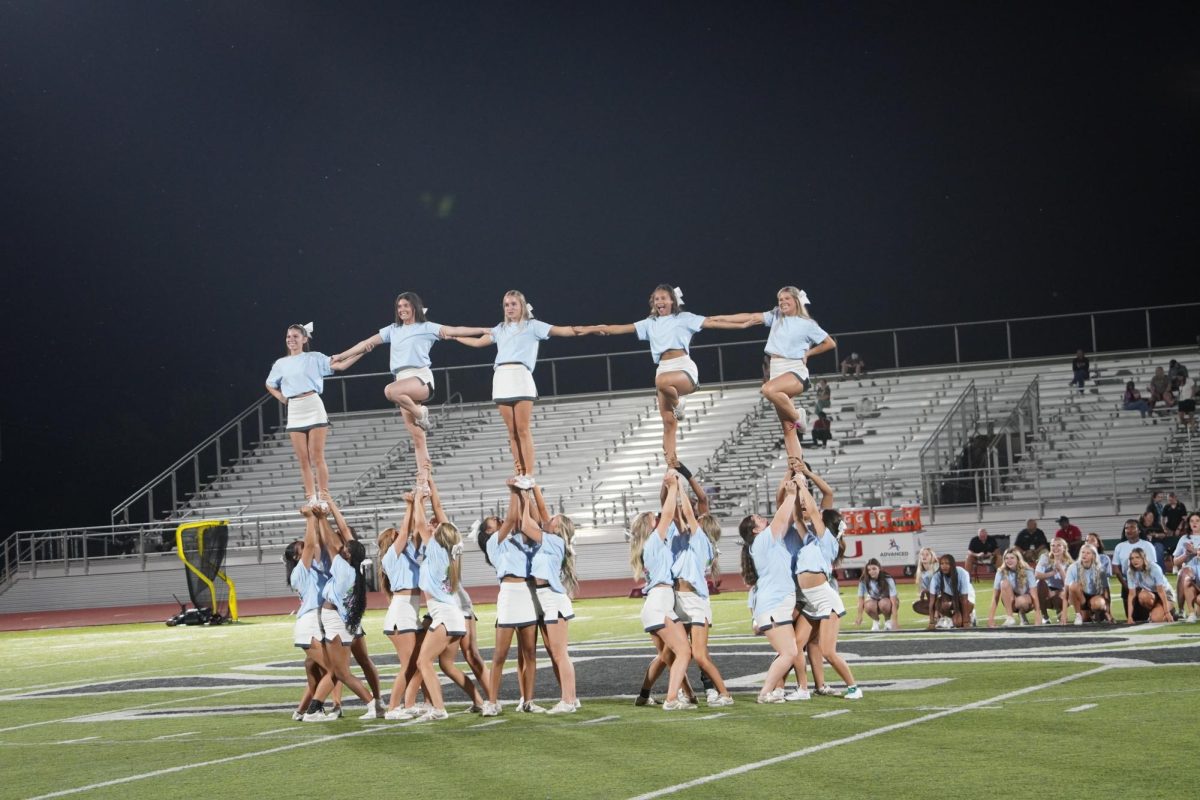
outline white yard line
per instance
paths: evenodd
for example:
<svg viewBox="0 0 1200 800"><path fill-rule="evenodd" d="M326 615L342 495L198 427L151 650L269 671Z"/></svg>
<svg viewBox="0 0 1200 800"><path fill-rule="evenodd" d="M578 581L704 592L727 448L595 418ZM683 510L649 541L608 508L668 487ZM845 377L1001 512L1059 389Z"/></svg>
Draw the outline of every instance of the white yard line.
<svg viewBox="0 0 1200 800"><path fill-rule="evenodd" d="M1097 704L1091 703L1093 704L1086 704L1071 708L1066 710L1065 713L1074 713L1089 710L1097 707Z"/></svg>
<svg viewBox="0 0 1200 800"><path fill-rule="evenodd" d="M821 719L828 718L848 713L850 713L850 709L839 709L812 715L812 719Z"/></svg>
<svg viewBox="0 0 1200 800"><path fill-rule="evenodd" d="M162 740L182 737L195 735L197 732L183 732L181 733L171 734L154 737L155 740Z"/></svg>
<svg viewBox="0 0 1200 800"><path fill-rule="evenodd" d="M620 719L620 715L609 715L577 723L581 725L586 725L609 721L612 720Z"/></svg>
<svg viewBox="0 0 1200 800"><path fill-rule="evenodd" d="M988 706L1021 696L1101 673L1113 668L1110 664L1098 667L1051 681L1017 690L983 700L901 722L876 728L847 737L818 744L782 755L743 765L637 796L631 800L650 800L707 784L844 745L849 744L977 708Z"/></svg>

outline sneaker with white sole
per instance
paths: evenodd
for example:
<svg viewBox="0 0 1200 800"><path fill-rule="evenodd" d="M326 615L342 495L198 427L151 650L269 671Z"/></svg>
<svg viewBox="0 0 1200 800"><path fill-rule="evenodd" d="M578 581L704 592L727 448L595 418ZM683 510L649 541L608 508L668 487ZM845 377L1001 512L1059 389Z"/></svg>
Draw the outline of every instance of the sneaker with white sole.
<svg viewBox="0 0 1200 800"><path fill-rule="evenodd" d="M1083 626L1083 619L1082 615L1078 614L1075 617L1073 625L1078 626Z"/></svg>
<svg viewBox="0 0 1200 800"><path fill-rule="evenodd" d="M892 621L890 619L884 623L884 631L891 631L895 629Z"/></svg>
<svg viewBox="0 0 1200 800"><path fill-rule="evenodd" d="M430 413L427 406L421 405L415 417L414 423L426 433L431 432L432 428L432 424L430 418Z"/></svg>
<svg viewBox="0 0 1200 800"><path fill-rule="evenodd" d="M467 708L467 713L472 713L481 714L484 706L477 704L473 704Z"/></svg>
<svg viewBox="0 0 1200 800"><path fill-rule="evenodd" d="M682 699L678 699L673 701L668 700L661 704L662 710L667 711L689 710L695 707L687 703L687 701Z"/></svg>
<svg viewBox="0 0 1200 800"><path fill-rule="evenodd" d="M317 710L303 715L302 720L307 723L318 722L329 722L337 718L329 714L323 709L319 709Z"/></svg>
<svg viewBox="0 0 1200 800"><path fill-rule="evenodd" d="M871 632L878 632L880 629L880 624L878 620L874 620L871 628Z"/></svg>
<svg viewBox="0 0 1200 800"><path fill-rule="evenodd" d="M811 699L811 693L808 689L797 688L784 695L784 700L789 702L796 701L806 701Z"/></svg>
<svg viewBox="0 0 1200 800"><path fill-rule="evenodd" d="M546 709L532 702L525 702L518 707L518 711L522 713L533 713L537 714L546 712Z"/></svg>
<svg viewBox="0 0 1200 800"><path fill-rule="evenodd" d="M672 410L674 417L678 420L683 420L685 415L686 397L680 396L676 404Z"/></svg>
<svg viewBox="0 0 1200 800"><path fill-rule="evenodd" d="M496 716L500 714L500 709L499 704L493 704L489 701L484 701L481 711L481 716L486 717Z"/></svg>
<svg viewBox="0 0 1200 800"><path fill-rule="evenodd" d="M821 696L836 696L840 693L837 690L826 684L816 688L814 691L815 694Z"/></svg>
<svg viewBox="0 0 1200 800"><path fill-rule="evenodd" d="M642 697L639 695L634 701L634 706L652 706L660 704L653 696Z"/></svg>
<svg viewBox="0 0 1200 800"><path fill-rule="evenodd" d="M576 710L577 710L581 709L582 705L580 700L577 697L574 702L574 706Z"/></svg>
<svg viewBox="0 0 1200 800"><path fill-rule="evenodd" d="M863 694L862 689L856 686L851 688L847 688L843 698L847 700L857 700L863 698Z"/></svg>
<svg viewBox="0 0 1200 800"><path fill-rule="evenodd" d="M760 693L757 698L757 703L762 704L777 704L786 702L785 693L782 687L766 693Z"/></svg>
<svg viewBox="0 0 1200 800"><path fill-rule="evenodd" d="M443 709L431 708L420 716L415 718L415 722L420 723L445 720L450 715Z"/></svg>
<svg viewBox="0 0 1200 800"><path fill-rule="evenodd" d="M293 721L302 721L305 714L299 711L292 711L292 717Z"/></svg>
<svg viewBox="0 0 1200 800"><path fill-rule="evenodd" d="M1190 613L1185 620L1188 623L1196 623L1198 619L1196 613Z"/></svg>
<svg viewBox="0 0 1200 800"><path fill-rule="evenodd" d="M804 434L807 430L807 412L805 408L799 407L797 410L798 418L794 424L795 429L797 430L798 434Z"/></svg>
<svg viewBox="0 0 1200 800"><path fill-rule="evenodd" d="M422 713L415 707L403 708L403 706L388 710L384 715L385 720L396 721L409 720L418 716Z"/></svg>
<svg viewBox="0 0 1200 800"><path fill-rule="evenodd" d="M731 695L725 694L727 695L718 695L713 699L708 700L707 703L708 707L724 707L734 705L734 699Z"/></svg>
<svg viewBox="0 0 1200 800"><path fill-rule="evenodd" d="M715 688L711 688L706 691L706 705L712 705L716 699L720 696Z"/></svg>
<svg viewBox="0 0 1200 800"><path fill-rule="evenodd" d="M533 489L536 483L533 477L529 475L518 475L515 480L514 483L517 488L523 490L529 490Z"/></svg>
<svg viewBox="0 0 1200 800"><path fill-rule="evenodd" d="M384 718L386 714L386 709L380 701L374 701L369 704L365 713L359 718L363 720L370 720Z"/></svg>
<svg viewBox="0 0 1200 800"><path fill-rule="evenodd" d="M569 702L561 700L545 712L551 715L558 714L575 713L577 708L574 702Z"/></svg>
<svg viewBox="0 0 1200 800"><path fill-rule="evenodd" d="M333 719L340 719L344 716L342 707L339 705L333 707L329 713L329 716Z"/></svg>
<svg viewBox="0 0 1200 800"><path fill-rule="evenodd" d="M1005 616L1002 625L1004 627L1011 627L1017 625L1016 619L1011 616Z"/></svg>

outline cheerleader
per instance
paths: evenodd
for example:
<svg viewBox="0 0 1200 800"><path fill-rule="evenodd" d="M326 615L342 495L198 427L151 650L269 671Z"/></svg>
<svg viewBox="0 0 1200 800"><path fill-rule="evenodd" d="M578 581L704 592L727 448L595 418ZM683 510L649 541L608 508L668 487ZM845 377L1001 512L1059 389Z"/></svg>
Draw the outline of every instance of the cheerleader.
<svg viewBox="0 0 1200 800"><path fill-rule="evenodd" d="M807 428L806 411L796 408L793 400L810 387L807 359L836 348L836 341L809 316L807 308L809 301L805 292L793 286L784 286L777 294L777 306L771 311L730 315L719 318L723 323L733 323L742 328L765 324L770 330L765 350L769 361L769 379L763 384L761 392L774 407L783 427L786 450L791 457L801 456L800 433Z"/></svg>
<svg viewBox="0 0 1200 800"><path fill-rule="evenodd" d="M519 489L532 488L532 478L536 459L531 424L533 402L538 396L532 373L537 362L539 343L553 336L577 336L573 327L553 326L533 318L533 309L520 291L510 290L503 296L503 321L478 338L461 337L456 340L472 347L498 346L494 365L492 397L506 426Z"/></svg>
<svg viewBox="0 0 1200 800"><path fill-rule="evenodd" d="M505 482L510 491L509 511L504 522L494 534L479 537L487 560L495 568L500 584L496 607L496 626L494 651L486 702L482 712L485 717L501 713L499 698L504 666L515 631L518 645L518 681L522 699L517 706L517 711L523 713L539 713L545 710L532 702L535 684L537 629L538 617L534 603L534 594L527 584L531 562L536 552L536 546L531 543L516 529L520 522L521 504L514 478ZM521 662L527 666L520 670Z"/></svg>
<svg viewBox="0 0 1200 800"><path fill-rule="evenodd" d="M1056 538L1051 541L1049 551L1040 556L1034 571L1037 582L1037 593L1044 623L1049 623L1048 609L1056 609L1058 624L1064 624L1066 620L1066 612L1068 604L1066 585L1066 574L1073 561L1069 554L1066 539Z"/></svg>
<svg viewBox="0 0 1200 800"><path fill-rule="evenodd" d="M306 325L295 324L288 327L284 342L288 355L275 361L266 380L266 390L288 409L286 427L300 466L305 496L310 506L323 505L319 493L329 489L329 470L323 454L329 422L321 397L324 378L347 368L357 361L361 354L340 360L308 350L313 328L311 322Z"/></svg>
<svg viewBox="0 0 1200 800"><path fill-rule="evenodd" d="M1172 622L1171 605L1167 592L1167 582L1161 568L1141 549L1134 549L1129 554L1126 576L1128 591L1126 606L1128 624L1132 625L1138 622Z"/></svg>
<svg viewBox="0 0 1200 800"><path fill-rule="evenodd" d="M997 608L1002 602L1006 615L1002 625L1006 627L1020 623L1024 625L1024 614L1030 610L1034 612L1035 624L1042 624L1042 615L1036 590L1036 580L1033 570L1028 567L1020 551L1015 548L1010 548L1005 553L994 580L992 603L989 612L988 627L995 627L995 617Z"/></svg>
<svg viewBox="0 0 1200 800"><path fill-rule="evenodd" d="M669 665L667 700L661 705L664 711L686 710L696 707L679 695L692 656L685 630L675 609L674 584L671 573L671 540L678 533L673 519L679 491L675 470L668 470L666 477L667 493L659 517L647 511L634 519L630 533L630 563L636 579L645 578L646 596L641 613L643 628L655 640L655 645Z"/></svg>
<svg viewBox="0 0 1200 800"><path fill-rule="evenodd" d="M301 507L300 512L306 519L306 530L303 540L295 541L286 547L283 555L289 587L299 596L300 600L293 631L293 644L305 652L306 690L298 707L293 713L293 719L299 722L303 719L321 678L325 671L322 643L323 637L319 621L320 591L317 571L314 566L319 550L317 521L312 508L307 505ZM322 710L314 718L313 722L326 713Z"/></svg>
<svg viewBox="0 0 1200 800"><path fill-rule="evenodd" d="M419 477L428 478L431 467L425 436L431 429L428 408L423 404L433 395L434 381L429 354L432 347L441 337L480 336L488 332L485 328L443 326L426 320L427 311L418 295L405 291L397 297L395 304L395 321L374 335L331 359L336 368L346 361L356 360L380 344L390 344L390 368L395 380L385 388L385 397L400 408L406 426L412 438Z"/></svg>
<svg viewBox="0 0 1200 800"><path fill-rule="evenodd" d="M795 582L791 571L792 557L782 540L788 530L794 514L797 485L793 479L784 485L784 499L772 519L754 514L745 517L738 526L743 545L741 564L743 579L751 589L750 601L755 632L766 636L777 655L769 667L763 688L758 697L758 703L785 703L782 684L789 670L795 667L800 681L799 691L808 694L803 651L798 646L793 617L796 600Z"/></svg>
<svg viewBox="0 0 1200 800"><path fill-rule="evenodd" d="M918 555L918 562L915 573L914 582L920 592L919 599L913 603L912 607L915 612L923 616L931 614L929 602L930 594L930 584L934 575L939 571L939 557L931 547L922 547Z"/></svg>
<svg viewBox="0 0 1200 800"><path fill-rule="evenodd" d="M1180 537L1172 555L1173 569L1178 573L1177 584L1177 596L1182 603L1182 610L1187 613L1186 622L1193 623L1197 621L1197 611L1200 611L1200 575L1197 570L1197 565L1200 561L1200 513L1192 512L1186 518L1186 533Z"/></svg>
<svg viewBox="0 0 1200 800"><path fill-rule="evenodd" d="M898 626L899 603L895 580L883 571L881 563L875 558L870 558L861 575L858 587L858 600L855 626L861 626L864 612L873 620L871 631L888 630L895 630Z"/></svg>
<svg viewBox="0 0 1200 800"><path fill-rule="evenodd" d="M822 492L820 502L821 514L827 531L834 532L832 536L823 537L818 541L832 565L838 563L844 552L844 546L840 534L842 523L841 516L834 509L835 496L831 485L810 469L802 459L790 457L788 461L789 469L785 481L794 476L802 476ZM820 644L820 635L822 628L833 627L840 629L840 618L836 613L823 620L811 620L811 630L806 643L797 642L805 649L808 666L812 672L815 686L812 693L825 696L836 696L838 692L826 684L824 673L824 656ZM785 543L794 557L803 543L794 525L785 537ZM809 699L809 693L800 688L801 684L797 675L797 689L785 695L785 699L791 701ZM794 617L798 622L803 604L798 592L798 602ZM837 591L838 587L831 569L829 576L830 585ZM776 500L782 502L782 482Z"/></svg>
<svg viewBox="0 0 1200 800"><path fill-rule="evenodd" d="M385 718L389 720L400 719L405 710L401 706L408 683L417 671L413 656L424 635L420 614L421 598L419 586L420 563L423 558L417 538L412 535L414 497L411 492L404 494L405 512L400 528L389 527L379 535L377 542L382 557L380 563L380 579L383 590L391 596L383 627L384 633L392 643L397 655L398 671L393 685Z"/></svg>
<svg viewBox="0 0 1200 800"><path fill-rule="evenodd" d="M929 629L940 629L963 628L974 622L975 593L970 576L966 569L958 566L953 556L945 553L938 560L939 570L932 575L930 583L930 596Z"/></svg>
<svg viewBox="0 0 1200 800"><path fill-rule="evenodd" d="M688 354L692 336L704 328L738 329L745 326L716 317L706 317L682 311L683 301L681 288L661 283L650 295L650 316L632 324L581 326L574 328L579 335L594 333L605 335L635 334L639 340L649 341L652 357L657 366L655 381L658 405L663 423L663 445L668 467L677 468L676 435L679 420L684 416L685 396L695 391L699 384L698 369Z"/></svg>
<svg viewBox="0 0 1200 800"><path fill-rule="evenodd" d="M1093 544L1087 543L1081 547L1078 561L1071 564L1066 573L1067 597L1075 609L1075 625L1080 626L1086 621L1112 622L1109 594L1109 581L1111 577L1111 566L1103 561Z"/></svg>

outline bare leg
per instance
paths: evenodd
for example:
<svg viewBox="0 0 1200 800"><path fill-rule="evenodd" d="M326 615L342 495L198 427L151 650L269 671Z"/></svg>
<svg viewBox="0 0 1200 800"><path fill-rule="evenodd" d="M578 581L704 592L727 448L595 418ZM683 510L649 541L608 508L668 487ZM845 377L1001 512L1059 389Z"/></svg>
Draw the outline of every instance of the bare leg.
<svg viewBox="0 0 1200 800"><path fill-rule="evenodd" d="M398 662L398 671L394 681L388 707L389 711L398 707L403 701L406 693L407 683L407 671L412 667L416 667L412 660L416 642L416 637L414 633L399 633L389 635L397 654Z"/></svg>
<svg viewBox="0 0 1200 800"><path fill-rule="evenodd" d="M726 696L728 692L718 668L712 660L707 648L709 628L705 625L695 624L690 628L692 657L701 671L708 676L713 683L719 695Z"/></svg>
<svg viewBox="0 0 1200 800"><path fill-rule="evenodd" d="M802 457L802 449L795 424L801 419L792 399L803 393L803 383L793 373L787 373L763 384L760 391L774 407L783 427L785 446L789 457Z"/></svg>
<svg viewBox="0 0 1200 800"><path fill-rule="evenodd" d="M490 682L488 686L489 701L494 704L498 703L498 696L501 684L504 665L511 645L514 628L497 626L495 630L495 641L493 657L490 673Z"/></svg>
<svg viewBox="0 0 1200 800"><path fill-rule="evenodd" d="M419 476L422 470L427 470L430 464L425 431L416 424L414 415L407 411L401 411L407 429L412 439L414 448L414 457L416 461Z"/></svg>
<svg viewBox="0 0 1200 800"><path fill-rule="evenodd" d="M499 404L498 409L508 433L508 439L514 465L514 471L516 475L526 474L526 466L522 459L519 439L516 427L514 404Z"/></svg>
<svg viewBox="0 0 1200 800"><path fill-rule="evenodd" d="M680 370L663 374L656 377L656 388L660 415L663 421L663 448L669 467L678 464L677 451L677 436L678 422L674 415L674 410L682 397L694 392L695 386L688 375Z"/></svg>
<svg viewBox="0 0 1200 800"><path fill-rule="evenodd" d="M365 636L355 638L351 648L351 653L362 670L373 697L377 700L381 700L379 673L369 655Z"/></svg>
<svg viewBox="0 0 1200 800"><path fill-rule="evenodd" d="M290 432L290 438L300 467L303 486L306 500L316 494L307 441L307 432Z"/></svg>
<svg viewBox="0 0 1200 800"><path fill-rule="evenodd" d="M323 678L317 688L314 699L323 702L333 690L334 680L340 681L353 691L356 696L365 703L369 704L372 700L366 687L349 671L350 648L342 644L340 640L325 643L325 659L329 670Z"/></svg>
<svg viewBox="0 0 1200 800"><path fill-rule="evenodd" d="M483 698L472 682L455 664L455 657L459 649L459 637L449 638L448 643L438 657L439 664L443 673L464 692L473 705L482 705Z"/></svg>
<svg viewBox="0 0 1200 800"><path fill-rule="evenodd" d="M771 627L765 633L767 639L777 654L769 668L764 683L764 693L781 686L788 672L795 664L798 654L794 629L786 625ZM801 670L800 675L806 674Z"/></svg>
<svg viewBox="0 0 1200 800"><path fill-rule="evenodd" d="M467 633L460 641L460 646L465 660L475 677L477 683L484 692L488 691L490 684L490 677L488 668L482 657L477 645L477 621L473 618L466 619Z"/></svg>
<svg viewBox="0 0 1200 800"><path fill-rule="evenodd" d="M844 681L847 687L852 686L856 683L847 663L837 651L837 639L840 628L840 618L835 614L831 614L829 618L823 620L820 626L820 640L822 653L824 657Z"/></svg>
<svg viewBox="0 0 1200 800"><path fill-rule="evenodd" d="M576 699L575 670L568 654L568 620L561 619L556 622L546 625L543 630L544 641L553 661L557 667L561 692L561 700L568 703L574 703Z"/></svg>
<svg viewBox="0 0 1200 800"><path fill-rule="evenodd" d="M307 444L310 464L315 467L316 475L316 484L318 492L323 491L327 492L329 487L329 471L324 455L326 439L328 431L328 427L319 427L308 431Z"/></svg>
<svg viewBox="0 0 1200 800"><path fill-rule="evenodd" d="M525 476L534 474L536 464L535 449L531 425L533 401L529 400L523 400L517 402L513 407L516 433L517 453L524 470Z"/></svg>
<svg viewBox="0 0 1200 800"><path fill-rule="evenodd" d="M452 642L444 626L440 625L428 631L418 656L418 667L426 693L432 706L437 709L444 710L444 702L440 685L433 667L433 658L440 655Z"/></svg>
<svg viewBox="0 0 1200 800"><path fill-rule="evenodd" d="M670 666L668 685L667 701L677 700L679 692L683 683L691 657L691 651L683 625L675 620L666 619L666 626L651 635L661 638L665 650L669 650L673 656Z"/></svg>
<svg viewBox="0 0 1200 800"><path fill-rule="evenodd" d="M517 629L517 645L524 664L518 664L518 677L521 688L522 695L527 702L533 702L536 678L536 660L537 626L533 624Z"/></svg>

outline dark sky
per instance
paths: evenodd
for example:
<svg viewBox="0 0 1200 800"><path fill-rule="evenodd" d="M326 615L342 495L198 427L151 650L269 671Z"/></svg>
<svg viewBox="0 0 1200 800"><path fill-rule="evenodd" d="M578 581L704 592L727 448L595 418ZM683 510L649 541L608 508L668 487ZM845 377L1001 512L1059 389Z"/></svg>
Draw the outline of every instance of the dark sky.
<svg viewBox="0 0 1200 800"><path fill-rule="evenodd" d="M703 313L761 310L785 282L806 287L824 327L838 331L1196 300L1200 116L1200 5L1193 3L358 3L9 0L0 4L0 237L5 277L0 309L9 367L0 403L0 479L9 509L1 529L106 523L110 507L256 398L289 322L317 320L320 349L337 351L384 325L398 291L418 290L440 323L494 325L504 289L520 288L553 323L630 322L644 314L650 288L662 281L683 285L691 309ZM637 347L626 340L551 343L544 355ZM435 365L492 357L445 343L434 350ZM382 355L357 369L385 370Z"/></svg>

